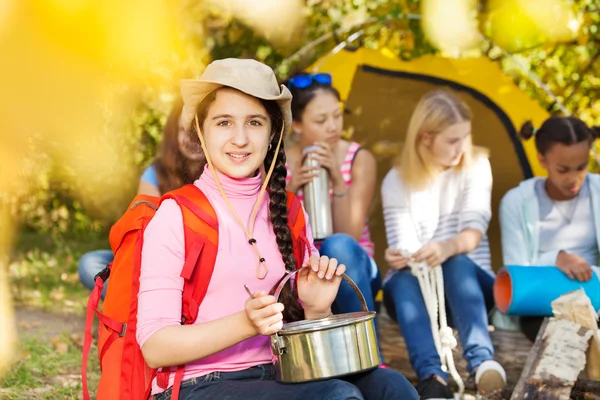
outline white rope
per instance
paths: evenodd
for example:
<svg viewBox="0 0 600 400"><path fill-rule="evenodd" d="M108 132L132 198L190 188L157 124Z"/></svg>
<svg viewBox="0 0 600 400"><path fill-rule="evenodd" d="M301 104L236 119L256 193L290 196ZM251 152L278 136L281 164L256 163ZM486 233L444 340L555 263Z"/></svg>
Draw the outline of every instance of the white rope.
<svg viewBox="0 0 600 400"><path fill-rule="evenodd" d="M443 278L443 274L441 266L431 268L424 262L419 263L411 261L411 254L403 249L402 256L406 259L413 275L417 277L430 320L434 342L440 358L442 370L449 373L458 385L460 397L464 392L464 383L457 370L454 362L452 350L456 348L458 343L453 334L452 329L448 326L445 305L445 298Z"/></svg>

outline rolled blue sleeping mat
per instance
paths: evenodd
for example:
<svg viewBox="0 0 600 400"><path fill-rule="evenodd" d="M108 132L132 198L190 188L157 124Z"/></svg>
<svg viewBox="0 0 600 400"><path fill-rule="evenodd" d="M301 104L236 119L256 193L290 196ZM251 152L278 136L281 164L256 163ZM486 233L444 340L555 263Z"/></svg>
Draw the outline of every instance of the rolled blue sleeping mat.
<svg viewBox="0 0 600 400"><path fill-rule="evenodd" d="M572 280L556 267L552 266L545 267L519 266L506 266L498 272L494 286L494 295L497 308L506 315L529 316L553 316L551 303L563 294L580 289L584 290L596 312L600 311L600 280L594 272L591 280L584 282L580 282L576 280Z"/></svg>

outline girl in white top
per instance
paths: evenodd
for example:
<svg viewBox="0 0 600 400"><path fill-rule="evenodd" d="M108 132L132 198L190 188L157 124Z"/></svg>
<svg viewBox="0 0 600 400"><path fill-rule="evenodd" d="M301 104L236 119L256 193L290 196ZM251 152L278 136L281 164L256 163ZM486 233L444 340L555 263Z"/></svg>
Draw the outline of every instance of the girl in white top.
<svg viewBox="0 0 600 400"><path fill-rule="evenodd" d="M493 287L494 277L491 271L489 246L486 233L491 215L491 198L492 178L490 164L485 150L471 146L471 113L466 104L449 91L438 90L426 94L419 102L410 120L404 148L398 163L385 177L382 187L382 198L388 246L385 256L391 270L384 284L384 301L390 315L397 320L407 344L410 360L421 381L417 387L422 399L454 398L447 386L447 374L442 371L440 359L434 343L431 325L417 278L412 273L400 251L408 251L416 262L425 261L431 268L442 268L447 302L460 338L469 372L473 374L480 392L486 394L505 385L505 373L501 366L493 360L493 347L488 331L487 309L493 307Z"/></svg>
<svg viewBox="0 0 600 400"><path fill-rule="evenodd" d="M536 266L555 266L573 280L588 281L594 277L593 271L599 274L600 224L600 175L592 174L587 171L591 146L600 133L598 128L590 128L577 117L549 117L536 131L530 121L525 123L520 130L521 137L526 140L534 136L540 164L548 171L548 178L537 177L525 180L506 194L500 203L500 222L502 237L503 260L505 265ZM533 342L544 317L521 317L521 329Z"/></svg>

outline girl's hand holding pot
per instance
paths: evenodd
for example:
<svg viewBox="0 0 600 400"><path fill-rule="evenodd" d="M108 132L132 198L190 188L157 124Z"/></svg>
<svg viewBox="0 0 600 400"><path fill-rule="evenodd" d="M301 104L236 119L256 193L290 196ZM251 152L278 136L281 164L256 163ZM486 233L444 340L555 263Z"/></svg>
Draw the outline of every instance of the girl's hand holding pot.
<svg viewBox="0 0 600 400"><path fill-rule="evenodd" d="M331 259L326 256L319 257L312 255L306 265L298 273L297 279L298 293L299 297L304 307L306 319L318 319L328 317L331 313L331 305L337 295L342 278L346 268L343 264L338 265L337 259Z"/></svg>

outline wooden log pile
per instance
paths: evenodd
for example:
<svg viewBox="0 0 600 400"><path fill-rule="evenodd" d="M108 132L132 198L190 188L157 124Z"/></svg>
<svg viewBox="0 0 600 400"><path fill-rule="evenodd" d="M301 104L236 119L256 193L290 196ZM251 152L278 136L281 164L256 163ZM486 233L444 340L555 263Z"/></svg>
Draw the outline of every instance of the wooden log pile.
<svg viewBox="0 0 600 400"><path fill-rule="evenodd" d="M572 398L572 394L577 394L577 398L600 398L600 391L595 392L596 388L600 389L600 382L594 380L578 383L579 377L594 377L600 365L600 358L596 358L598 354L598 327L595 313L588 298L582 290L566 294L552 303L554 317L545 319L524 367L520 378L510 398L512 400L560 400ZM577 393L573 393L576 386L578 387Z"/></svg>

